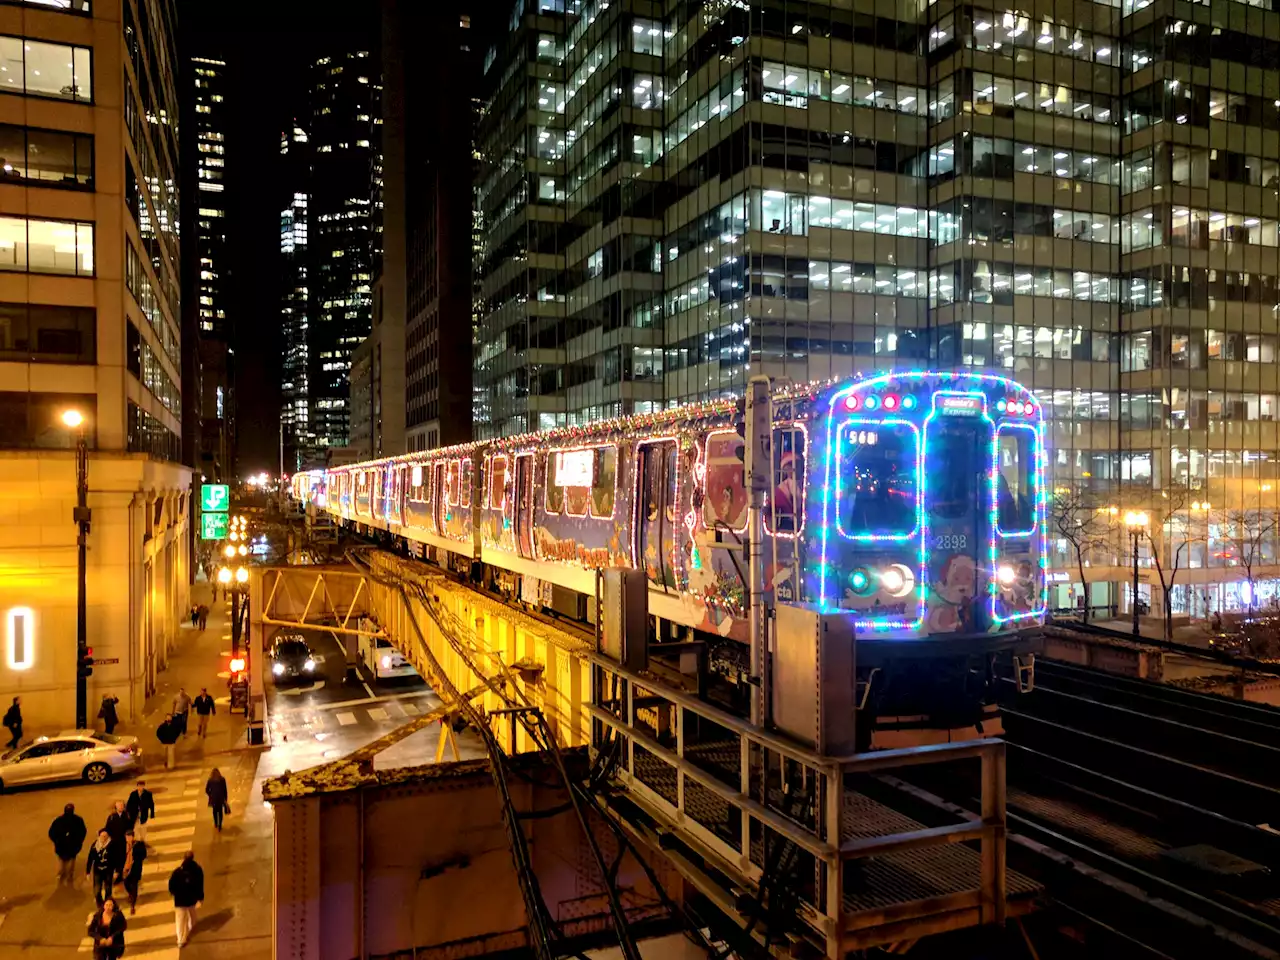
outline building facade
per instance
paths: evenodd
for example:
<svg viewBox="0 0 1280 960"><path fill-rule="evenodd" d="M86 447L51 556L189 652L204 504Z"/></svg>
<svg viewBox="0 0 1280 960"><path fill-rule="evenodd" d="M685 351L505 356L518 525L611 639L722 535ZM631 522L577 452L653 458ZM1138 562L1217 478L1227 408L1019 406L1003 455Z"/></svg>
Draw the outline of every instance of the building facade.
<svg viewBox="0 0 1280 960"><path fill-rule="evenodd" d="M382 313L389 317L394 302L403 312L403 386L400 399L407 450L419 450L468 441L472 436L472 276L474 193L460 186L475 182L475 125L479 101L474 97L438 95L442 89L477 90L485 40L474 38L480 24L473 25L471 0L420 4L405 0L388 0L384 5L383 43L386 78L384 138L387 167L384 284L401 273L398 301L391 298L394 288L385 287ZM415 38L426 34L435 38L433 57L418 56ZM385 382L393 360L385 346L381 358ZM384 422L397 398L387 397L383 405Z"/></svg>
<svg viewBox="0 0 1280 960"><path fill-rule="evenodd" d="M314 462L314 435L311 427L310 410L309 316L311 311L309 281L309 199L306 191L310 175L310 148L307 133L295 120L289 131L282 135L281 146L287 195L280 216L280 246L282 270L281 317L283 337L281 433L285 472L292 472Z"/></svg>
<svg viewBox="0 0 1280 960"><path fill-rule="evenodd" d="M213 482L235 477L235 372L232 323L227 317L229 276L226 224L226 118L228 112L226 62L217 58L193 56L194 118L197 158L197 217L195 242L198 248L198 274L195 283L201 372L201 418L200 471Z"/></svg>
<svg viewBox="0 0 1280 960"><path fill-rule="evenodd" d="M487 66L479 193L484 226L475 375L481 436L543 429L741 391L754 372L800 382L921 366L996 369L1033 388L1047 412L1056 498L1089 505L1088 591L1076 573L1070 537L1055 532L1054 605L1127 606L1130 573L1123 514L1141 509L1150 520L1140 537L1140 592L1161 610L1160 574L1179 564L1170 611L1191 614L1267 601L1275 592L1280 442L1276 417L1280 232L1280 12L1237 0L1200 3L1067 0L1021 7L995 2L799 4L788 1L518 0Z"/></svg>
<svg viewBox="0 0 1280 960"><path fill-rule="evenodd" d="M73 0L57 4L33 2L0 5L0 137L4 138L4 174L0 182L0 470L0 612L5 653L0 663L0 699L21 695L29 732L68 726L75 721L77 562L75 434L61 419L69 408L82 414L88 449L88 504L92 512L85 587L89 643L100 663L88 683L91 716L103 692L118 694L123 716L136 719L177 636L179 615L189 607L187 499L192 470L180 462L181 405L180 258L178 231L178 101L174 3L166 0Z"/></svg>

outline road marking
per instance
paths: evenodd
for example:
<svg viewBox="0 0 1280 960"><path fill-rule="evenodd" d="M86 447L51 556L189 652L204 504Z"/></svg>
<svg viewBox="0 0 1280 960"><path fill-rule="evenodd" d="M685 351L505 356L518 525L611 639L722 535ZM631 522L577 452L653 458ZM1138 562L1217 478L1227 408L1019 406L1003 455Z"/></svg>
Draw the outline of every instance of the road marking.
<svg viewBox="0 0 1280 960"><path fill-rule="evenodd" d="M400 705L402 710L409 716L417 716L420 712L417 706L411 702L406 702Z"/></svg>
<svg viewBox="0 0 1280 960"><path fill-rule="evenodd" d="M372 690L367 682L362 681L362 685L366 692L369 697L372 698L375 696Z"/></svg>
<svg viewBox="0 0 1280 960"><path fill-rule="evenodd" d="M357 723L357 719L353 712L344 712L336 714L339 724L343 726L350 725Z"/></svg>
<svg viewBox="0 0 1280 960"><path fill-rule="evenodd" d="M416 691L363 698L324 704L318 704L303 708L303 707L275 710L271 712L273 716L287 715L312 710L333 710L365 705L371 703L430 697L438 702L438 698L429 687Z"/></svg>
<svg viewBox="0 0 1280 960"><path fill-rule="evenodd" d="M386 709L376 707L372 707L367 710L368 715L373 719L377 721L384 721L389 719L389 715Z"/></svg>

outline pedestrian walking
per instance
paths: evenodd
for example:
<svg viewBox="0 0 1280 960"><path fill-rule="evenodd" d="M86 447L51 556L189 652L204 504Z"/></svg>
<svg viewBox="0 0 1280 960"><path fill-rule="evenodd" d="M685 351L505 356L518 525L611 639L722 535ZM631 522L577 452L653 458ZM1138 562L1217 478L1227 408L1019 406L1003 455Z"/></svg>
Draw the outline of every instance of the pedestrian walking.
<svg viewBox="0 0 1280 960"><path fill-rule="evenodd" d="M209 695L207 688L201 688L200 694L194 699L193 704L198 720L198 734L199 738L205 738L210 718L216 712L214 699Z"/></svg>
<svg viewBox="0 0 1280 960"><path fill-rule="evenodd" d="M10 750L18 746L22 736L23 728L23 720L20 707L20 698L15 696L3 719L3 725L11 732L11 738L7 745Z"/></svg>
<svg viewBox="0 0 1280 960"><path fill-rule="evenodd" d="M189 616L193 630L197 625L198 619L199 617L198 606L193 604L190 611Z"/></svg>
<svg viewBox="0 0 1280 960"><path fill-rule="evenodd" d="M117 907L114 899L108 898L100 905L100 909L91 917L87 929L87 934L92 940L94 960L117 960L123 956L125 946L124 933L127 926L127 921Z"/></svg>
<svg viewBox="0 0 1280 960"><path fill-rule="evenodd" d="M186 693L185 688L180 688L173 701L173 716L178 725L181 735L185 738L187 731L187 721L192 702L192 698Z"/></svg>
<svg viewBox="0 0 1280 960"><path fill-rule="evenodd" d="M198 626L200 631L206 630L209 613L209 606L202 604L198 608Z"/></svg>
<svg viewBox="0 0 1280 960"><path fill-rule="evenodd" d="M75 814L73 804L66 804L63 814L53 820L48 832L48 837L52 841L59 864L57 877L59 886L64 884L74 888L74 873L75 861L83 847L87 833L86 826L82 818Z"/></svg>
<svg viewBox="0 0 1280 960"><path fill-rule="evenodd" d="M184 947L197 921L197 912L204 898L204 882L203 871L196 862L192 851L187 851L183 856L182 862L170 876L168 889L174 901L177 944L179 948Z"/></svg>
<svg viewBox="0 0 1280 960"><path fill-rule="evenodd" d="M156 736L165 749L165 769L170 770L174 769L176 761L176 751L175 746L179 733L178 727L172 714L167 714L165 718L156 729Z"/></svg>
<svg viewBox="0 0 1280 960"><path fill-rule="evenodd" d="M129 794L126 804L126 808L135 836L138 840L146 840L149 820L154 818L156 812L153 795L146 787L144 780L138 779L135 790Z"/></svg>
<svg viewBox="0 0 1280 960"><path fill-rule="evenodd" d="M119 722L117 710L118 698L110 693L103 696L98 716L103 722L105 731L108 735L112 734Z"/></svg>
<svg viewBox="0 0 1280 960"><path fill-rule="evenodd" d="M101 829L94 844L90 847L86 860L86 875L90 877L96 903L101 908L112 892L112 869L108 853L111 839L106 829Z"/></svg>
<svg viewBox="0 0 1280 960"><path fill-rule="evenodd" d="M130 905L129 910L130 915L134 915L136 906L140 882L142 877L143 866L148 854L148 848L145 841L137 837L135 831L130 831L126 836L126 857L124 869L124 885L129 898Z"/></svg>
<svg viewBox="0 0 1280 960"><path fill-rule="evenodd" d="M114 883L122 882L125 854L125 835L132 826L124 801L116 801L108 816L103 828L108 834L110 841L108 852L108 857L114 872Z"/></svg>
<svg viewBox="0 0 1280 960"><path fill-rule="evenodd" d="M213 820L216 829L221 832L224 814L230 811L228 800L228 789L225 779L218 769L214 768L211 772L205 787L208 803L212 810Z"/></svg>

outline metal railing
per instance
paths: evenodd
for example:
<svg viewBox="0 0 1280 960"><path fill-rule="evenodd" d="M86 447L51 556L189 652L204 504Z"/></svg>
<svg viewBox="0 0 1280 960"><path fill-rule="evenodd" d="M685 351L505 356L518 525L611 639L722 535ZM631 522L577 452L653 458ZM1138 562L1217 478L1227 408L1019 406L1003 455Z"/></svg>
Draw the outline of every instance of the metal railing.
<svg viewBox="0 0 1280 960"><path fill-rule="evenodd" d="M968 910L976 922L1002 922L1006 907L1005 834L1005 746L1002 740L982 740L869 753L840 758L823 757L749 724L691 696L656 684L599 655L591 655L594 702L587 707L593 723L592 749L618 751L617 779L627 787L628 798L719 871L745 878L756 887L786 885L796 897L795 914L830 956L842 956L851 946L845 939L867 925ZM906 821L911 827L868 836L847 803L849 780L912 766L973 760L981 765L981 810L956 823L929 827ZM900 900L860 921L845 900L845 871L853 861L947 848L959 844L976 844L971 883L936 896ZM792 862L789 877L770 876L778 859Z"/></svg>

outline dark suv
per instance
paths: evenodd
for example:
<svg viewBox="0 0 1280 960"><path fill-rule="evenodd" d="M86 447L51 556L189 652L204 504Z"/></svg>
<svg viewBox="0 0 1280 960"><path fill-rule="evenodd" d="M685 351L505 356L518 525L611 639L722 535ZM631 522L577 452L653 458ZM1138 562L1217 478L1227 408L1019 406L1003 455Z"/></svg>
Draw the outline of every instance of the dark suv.
<svg viewBox="0 0 1280 960"><path fill-rule="evenodd" d="M276 682L294 679L310 679L315 675L317 661L306 640L301 634L284 634L276 637L271 648L271 674Z"/></svg>

